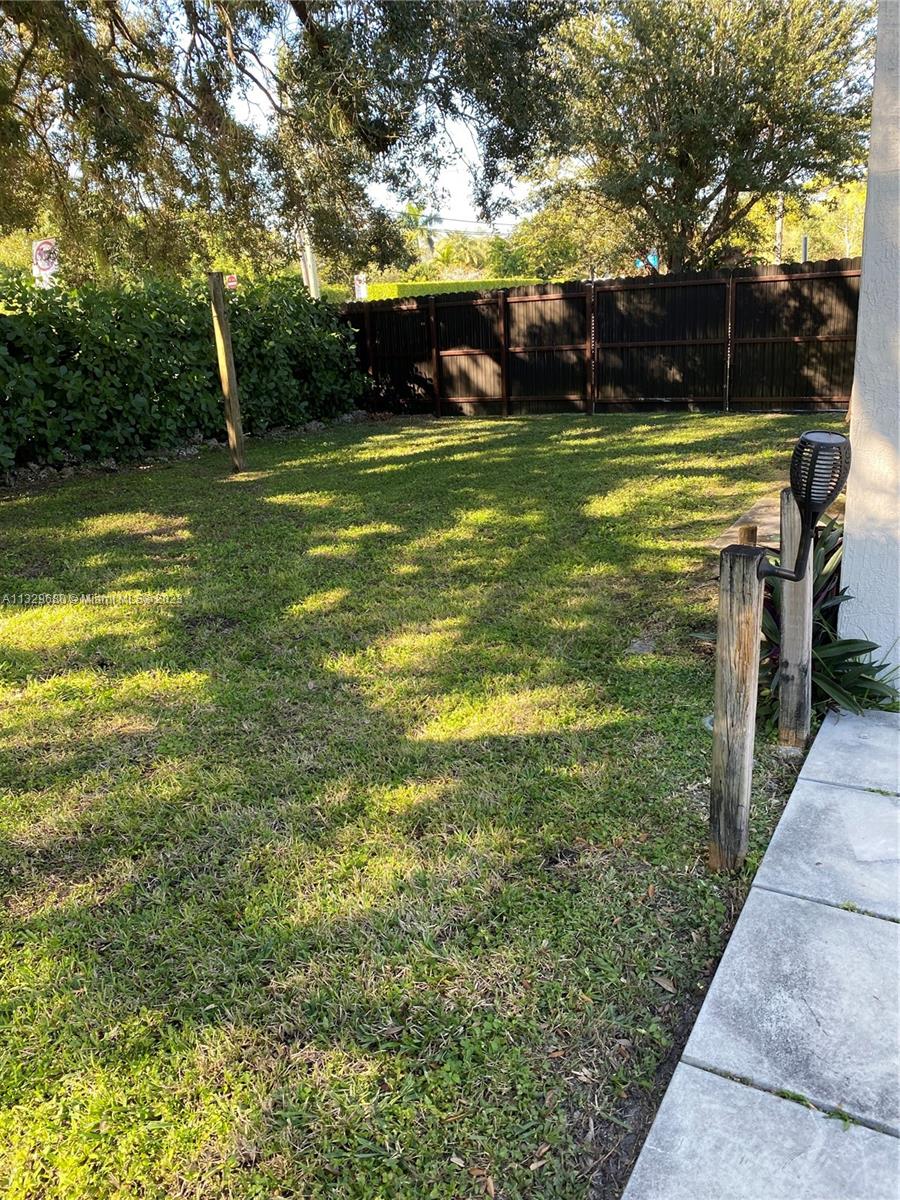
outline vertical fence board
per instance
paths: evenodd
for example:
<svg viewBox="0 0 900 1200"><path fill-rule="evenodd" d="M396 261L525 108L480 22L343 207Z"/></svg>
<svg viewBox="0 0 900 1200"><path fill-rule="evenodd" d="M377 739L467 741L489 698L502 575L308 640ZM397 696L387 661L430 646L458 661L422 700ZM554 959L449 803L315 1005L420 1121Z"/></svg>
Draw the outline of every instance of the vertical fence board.
<svg viewBox="0 0 900 1200"><path fill-rule="evenodd" d="M723 409L726 413L730 410L733 379L734 328L735 306L735 281L733 275L728 279L726 302L725 345L724 360L725 373L723 399Z"/></svg>
<svg viewBox="0 0 900 1200"><path fill-rule="evenodd" d="M435 299L432 295L429 299L429 326L432 360L432 384L433 385L435 418L441 418L441 399L442 385L440 365L440 358Z"/></svg>
<svg viewBox="0 0 900 1200"><path fill-rule="evenodd" d="M347 305L345 317L365 332L357 341L362 365L415 407L451 414L652 409L667 406L762 411L847 407L852 381L859 284L859 259L666 276L525 286L501 293L461 293Z"/></svg>
<svg viewBox="0 0 900 1200"><path fill-rule="evenodd" d="M508 298L507 291L502 291L499 298L499 312L498 327L500 342L502 411L504 417L509 416L509 337Z"/></svg>
<svg viewBox="0 0 900 1200"><path fill-rule="evenodd" d="M597 325L596 290L592 283L589 292L589 313L588 317L589 323L589 385L590 411L592 415L596 413L597 385L597 344L599 336Z"/></svg>

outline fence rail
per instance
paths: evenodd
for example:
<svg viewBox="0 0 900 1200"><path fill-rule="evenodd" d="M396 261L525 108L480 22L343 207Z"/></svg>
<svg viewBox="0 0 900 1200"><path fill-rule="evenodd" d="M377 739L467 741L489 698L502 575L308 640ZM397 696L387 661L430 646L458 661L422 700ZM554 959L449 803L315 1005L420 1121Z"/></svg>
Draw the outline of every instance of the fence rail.
<svg viewBox="0 0 900 1200"><path fill-rule="evenodd" d="M635 410L666 406L744 410L843 408L849 400L855 349L860 259L682 275L528 286L490 293L456 293L347 305L344 315L357 332L358 353L363 368L414 409L442 415L506 415L529 412Z"/></svg>

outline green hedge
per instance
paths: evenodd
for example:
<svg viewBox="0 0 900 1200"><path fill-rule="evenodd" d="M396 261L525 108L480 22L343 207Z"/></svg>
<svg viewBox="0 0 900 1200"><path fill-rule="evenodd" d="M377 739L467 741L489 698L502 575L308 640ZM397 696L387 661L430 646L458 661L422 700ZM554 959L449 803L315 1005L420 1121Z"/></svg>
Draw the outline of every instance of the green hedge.
<svg viewBox="0 0 900 1200"><path fill-rule="evenodd" d="M348 285L322 283L320 286L321 295L322 299L329 303L340 306L350 301L353 297L353 289Z"/></svg>
<svg viewBox="0 0 900 1200"><path fill-rule="evenodd" d="M497 279L425 281L413 282L402 281L369 283L367 290L367 299L371 301L393 299L404 297L470 291L487 291L541 283L543 281L535 277L510 277Z"/></svg>
<svg viewBox="0 0 900 1200"><path fill-rule="evenodd" d="M206 284L181 285L155 282L134 288L37 289L20 275L0 279L0 470L28 462L48 464L109 458L139 458L142 453L172 448L196 436L224 436L224 423ZM357 368L350 330L327 304L312 302L299 280L288 277L243 286L228 297L244 427L249 435L342 413L354 407L363 395L364 379Z"/></svg>

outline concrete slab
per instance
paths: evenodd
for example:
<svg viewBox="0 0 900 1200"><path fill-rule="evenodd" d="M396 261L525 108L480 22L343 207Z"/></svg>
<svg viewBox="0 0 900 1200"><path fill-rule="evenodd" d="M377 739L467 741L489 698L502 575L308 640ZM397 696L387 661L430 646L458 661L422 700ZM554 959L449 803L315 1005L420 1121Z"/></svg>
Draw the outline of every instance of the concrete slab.
<svg viewBox="0 0 900 1200"><path fill-rule="evenodd" d="M678 1066L622 1200L896 1200L900 1175L900 1141L888 1135L828 1118L801 1105L682 1064Z"/></svg>
<svg viewBox="0 0 900 1200"><path fill-rule="evenodd" d="M840 906L848 904L893 920L900 920L900 799L870 792L800 780L795 788L755 878L754 885Z"/></svg>
<svg viewBox="0 0 900 1200"><path fill-rule="evenodd" d="M898 965L900 961L900 925L895 923L753 887L684 1051L683 1061L745 1079L771 1092L788 1091L805 1097L818 1107L839 1109L876 1128L900 1135L900 1031L898 1027Z"/></svg>
<svg viewBox="0 0 900 1200"><path fill-rule="evenodd" d="M780 492L775 492L757 502L720 535L710 542L711 546L720 550L738 541L740 527L746 525L757 525L757 544L778 549L780 545ZM826 517L836 517L843 520L844 510L844 497L840 496L828 511Z"/></svg>
<svg viewBox="0 0 900 1200"><path fill-rule="evenodd" d="M780 542L780 493L776 493L757 502L721 534L709 544L719 550L738 542L740 528L745 525L757 525L757 545L768 546L778 549Z"/></svg>
<svg viewBox="0 0 900 1200"><path fill-rule="evenodd" d="M803 766L800 778L900 795L900 713L868 712L864 716L833 712L828 714Z"/></svg>

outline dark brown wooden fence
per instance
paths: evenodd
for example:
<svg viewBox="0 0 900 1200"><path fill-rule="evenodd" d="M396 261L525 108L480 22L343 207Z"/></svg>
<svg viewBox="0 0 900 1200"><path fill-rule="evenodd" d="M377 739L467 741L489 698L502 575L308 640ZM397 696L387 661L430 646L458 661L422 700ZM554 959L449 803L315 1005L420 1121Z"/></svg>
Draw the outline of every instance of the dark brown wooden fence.
<svg viewBox="0 0 900 1200"><path fill-rule="evenodd" d="M860 262L852 260L698 274L541 285L490 293L461 293L347 305L346 316L356 331L360 362L394 396L401 398L413 409L444 415L506 415L533 412L634 410L666 406L747 410L846 408L853 375Z"/></svg>

